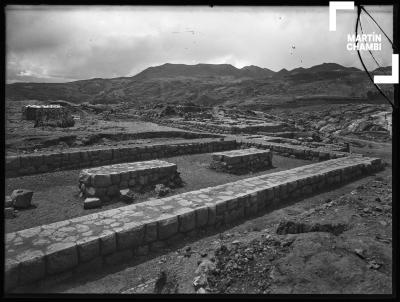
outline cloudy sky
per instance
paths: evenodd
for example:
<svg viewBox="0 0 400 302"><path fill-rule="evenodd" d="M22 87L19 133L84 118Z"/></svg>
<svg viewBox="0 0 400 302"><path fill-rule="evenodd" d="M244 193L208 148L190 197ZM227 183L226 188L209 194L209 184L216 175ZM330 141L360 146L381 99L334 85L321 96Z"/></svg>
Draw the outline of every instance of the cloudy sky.
<svg viewBox="0 0 400 302"><path fill-rule="evenodd" d="M74 6L7 6L6 11L6 74L8 82L62 82L99 77L104 78L132 76L148 67L169 63L198 64L196 63L231 64L239 68L248 65L256 65L277 71L284 68L308 67L326 62L334 62L347 66L361 67L356 52L346 50L347 34L353 33L356 19L356 11L340 11L337 18L337 32L329 32L328 7L186 7ZM388 35L392 38L392 6L375 6L367 8ZM382 34L382 50L374 53L381 66L391 65L391 47ZM364 13L362 18L364 33L381 32ZM369 68L375 68L374 63L367 53L363 53Z"/></svg>

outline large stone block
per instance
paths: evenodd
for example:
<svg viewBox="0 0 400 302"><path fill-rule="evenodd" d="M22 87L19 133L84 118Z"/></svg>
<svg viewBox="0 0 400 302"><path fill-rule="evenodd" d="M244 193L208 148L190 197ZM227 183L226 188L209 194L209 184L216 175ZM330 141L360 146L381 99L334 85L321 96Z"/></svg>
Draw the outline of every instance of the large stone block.
<svg viewBox="0 0 400 302"><path fill-rule="evenodd" d="M95 174L91 176L93 177L93 178L92 182L94 187L107 187L112 185L111 176L110 174Z"/></svg>
<svg viewBox="0 0 400 302"><path fill-rule="evenodd" d="M196 216L196 227L202 227L207 225L208 219L208 209L207 207L203 207L195 210Z"/></svg>
<svg viewBox="0 0 400 302"><path fill-rule="evenodd" d="M70 246L69 244L65 244L65 247L59 249L53 252L46 255L46 270L48 274L54 274L63 272L72 268L78 265L78 256L77 249L76 245Z"/></svg>
<svg viewBox="0 0 400 302"><path fill-rule="evenodd" d="M84 209L89 209L98 208L102 206L102 202L99 198L95 197L89 197L84 200Z"/></svg>
<svg viewBox="0 0 400 302"><path fill-rule="evenodd" d="M4 279L5 291L9 291L9 290L14 288L18 285L19 277L19 262L9 259L5 259L5 266Z"/></svg>
<svg viewBox="0 0 400 302"><path fill-rule="evenodd" d="M122 229L117 231L117 249L120 250L129 249L142 245L144 241L144 232L145 230L143 225L141 225L134 227L127 225L122 228Z"/></svg>
<svg viewBox="0 0 400 302"><path fill-rule="evenodd" d="M77 242L77 243L79 262L86 262L95 258L99 256L100 254L100 242L98 238L96 237L88 237L90 238L85 238Z"/></svg>
<svg viewBox="0 0 400 302"><path fill-rule="evenodd" d="M115 252L117 248L116 235L115 233L111 232L108 234L104 235L100 237L100 249L101 255L105 255L110 254Z"/></svg>
<svg viewBox="0 0 400 302"><path fill-rule="evenodd" d="M195 213L193 212L189 212L179 215L179 231L182 232L187 232L194 229L196 220L195 219Z"/></svg>
<svg viewBox="0 0 400 302"><path fill-rule="evenodd" d="M158 222L158 227L159 239L162 240L166 239L178 233L178 226L179 226L178 222L178 218L176 216L174 217L168 218L164 220Z"/></svg>
<svg viewBox="0 0 400 302"><path fill-rule="evenodd" d="M157 222L152 222L147 224L146 223L145 230L145 242L148 243L156 241L158 239L157 228Z"/></svg>
<svg viewBox="0 0 400 302"><path fill-rule="evenodd" d="M20 275L19 282L22 284L30 283L41 279L45 276L46 272L45 263L45 258L41 255L40 255L36 257L34 256L29 259L27 259L20 263Z"/></svg>
<svg viewBox="0 0 400 302"><path fill-rule="evenodd" d="M33 194L33 191L22 189L17 189L12 192L11 197L13 204L14 207L18 209L19 208L28 208L31 206L31 202Z"/></svg>

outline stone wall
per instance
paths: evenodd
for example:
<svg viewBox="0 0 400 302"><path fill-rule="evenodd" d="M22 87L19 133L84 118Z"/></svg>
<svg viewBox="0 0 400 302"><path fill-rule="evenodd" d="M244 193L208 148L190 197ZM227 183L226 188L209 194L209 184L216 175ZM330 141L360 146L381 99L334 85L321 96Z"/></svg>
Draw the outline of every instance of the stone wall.
<svg viewBox="0 0 400 302"><path fill-rule="evenodd" d="M152 119L150 120L158 124L178 128L191 131L195 129L199 131L206 131L212 133L234 134L245 133L257 133L261 131L277 132L278 131L286 131L294 130L293 127L285 123L275 122L277 123L264 123L254 124L244 125L246 124L238 125L233 125L223 124L223 120L220 124L216 124L215 121L210 123L204 122L178 120Z"/></svg>
<svg viewBox="0 0 400 302"><path fill-rule="evenodd" d="M260 176L160 199L151 200L144 202L28 229L6 234L5 239L5 270L6 292L19 285L24 285L43 279L50 279L60 274L68 277L118 262L128 261L136 255L144 255L160 246L171 245L186 236L190 236L200 230L211 230L278 207L285 200L315 193L325 188L344 183L350 180L381 169L383 165L381 159L362 157L345 157L321 162L275 173Z"/></svg>
<svg viewBox="0 0 400 302"><path fill-rule="evenodd" d="M239 137L235 141L243 148L255 147L261 149L268 149L279 155L287 157L292 157L302 159L317 161L321 161L343 157L349 156L349 155L362 157L361 154L352 153L336 151L323 147L311 148L299 145L295 145L282 143L276 143L268 141L261 139L248 139Z"/></svg>
<svg viewBox="0 0 400 302"><path fill-rule="evenodd" d="M6 177L12 177L64 170L90 167L120 163L134 161L139 161L176 156L186 154L204 153L235 149L237 145L235 140L216 141L212 141L189 143L162 144L134 147L118 147L106 149L95 149L78 151L60 152L41 154L35 154L15 156L6 156Z"/></svg>
<svg viewBox="0 0 400 302"><path fill-rule="evenodd" d="M237 174L244 174L252 171L252 172L264 170L272 166L272 152L269 150L251 148L249 149L245 149L229 151L214 153L212 155L212 160L210 164L210 168L217 170L215 171Z"/></svg>
<svg viewBox="0 0 400 302"><path fill-rule="evenodd" d="M181 182L176 164L158 160L153 160L149 161L118 164L82 170L79 176L79 187L84 197L97 197L102 201L108 201L119 195L120 190L129 188L135 191L144 191L152 188L157 184L163 184L172 187Z"/></svg>
<svg viewBox="0 0 400 302"><path fill-rule="evenodd" d="M270 149L274 153L284 156L319 161L348 156L350 153L335 151L322 147L316 148L310 148L299 145L295 145L269 142L261 139L248 139L241 137L227 136L224 141L217 140L202 142L163 144L157 144L145 146L133 147L118 147L106 149L99 149L83 150L37 154L10 156L6 156L6 177L12 177L50 172L61 170L74 169L90 167L113 164L134 161L139 161L176 156L185 154L206 153L236 149L240 147L245 148L253 147L261 149ZM357 154L351 155L363 156Z"/></svg>

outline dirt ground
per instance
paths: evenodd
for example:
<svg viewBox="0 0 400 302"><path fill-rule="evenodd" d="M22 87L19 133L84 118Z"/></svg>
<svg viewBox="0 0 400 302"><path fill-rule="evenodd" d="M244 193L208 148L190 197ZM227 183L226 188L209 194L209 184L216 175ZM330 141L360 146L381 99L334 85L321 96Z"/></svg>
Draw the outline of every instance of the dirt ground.
<svg viewBox="0 0 400 302"><path fill-rule="evenodd" d="M261 213L253 219L243 220L225 228L187 238L173 246L133 259L127 263L105 267L86 275L60 278L20 290L25 293L119 293L127 294L140 293L255 293L276 294L280 293L303 294L392 294L392 187L391 144L389 139L357 134L335 136L328 132L329 142L349 142L351 151L373 157L379 157L388 163L384 171L354 181L310 197L289 201L270 213ZM6 220L6 233L126 205L118 201L104 205L101 209L84 210L78 196L77 182L79 170L72 170L15 178L6 180L6 194L10 194L14 188L34 189L33 203L37 207L18 212L18 218ZM47 140L58 142L52 147L59 149L75 147L58 141L64 136L76 135L77 146L90 135L106 132L142 132L175 129L137 120L107 120L95 115L82 112L74 127L66 129L33 128L33 122L20 120L20 109L24 102L16 102L6 106L6 151L21 153L23 148L31 152ZM176 163L186 185L171 194L176 194L225 183L252 176L294 168L311 162L274 155L273 164L275 168L267 171L239 176L220 173L207 169L209 153L168 158L167 161ZM320 111L331 113L325 105L290 110L290 118L298 122L307 129L313 123L328 118L321 118ZM146 144L174 139L144 139L134 141L116 142L104 140L95 143L96 147L125 144ZM155 192L138 195L137 202L155 197ZM270 111L288 120L286 112ZM205 268L205 272L199 275L199 270ZM356 109L355 116L360 116Z"/></svg>
<svg viewBox="0 0 400 302"><path fill-rule="evenodd" d="M6 194L10 195L13 190L22 188L34 191L32 202L33 207L25 210L20 210L16 218L6 220L6 232L11 232L39 225L46 224L123 206L127 204L117 200L104 204L101 208L93 209L83 209L83 200L79 198L78 179L80 170L75 170L63 171L6 179ZM182 188L175 189L170 195L174 195L207 187L214 186L250 177L268 173L272 173L293 168L311 163L310 161L288 158L277 155L273 155L273 167L267 170L251 174L237 175L219 172L208 168L211 158L211 153L188 155L173 157L164 160L177 164L178 169L185 184ZM135 202L141 202L157 196L155 192L151 191L143 194L137 194L137 198Z"/></svg>
<svg viewBox="0 0 400 302"><path fill-rule="evenodd" d="M311 197L282 204L281 208L247 221L238 221L235 225L207 234L201 234L193 238L187 238L179 244L149 255L135 258L131 262L104 268L91 274L42 285L24 291L39 293L121 293L125 294L162 292L196 293L193 283L199 267L208 265L208 272L202 281L208 293L255 293L276 294L280 293L349 294L390 294L392 290L392 195L391 190L392 174L390 149L372 145L368 150L369 154L382 157L388 164L385 170ZM298 225L319 226L320 230L312 231Z"/></svg>

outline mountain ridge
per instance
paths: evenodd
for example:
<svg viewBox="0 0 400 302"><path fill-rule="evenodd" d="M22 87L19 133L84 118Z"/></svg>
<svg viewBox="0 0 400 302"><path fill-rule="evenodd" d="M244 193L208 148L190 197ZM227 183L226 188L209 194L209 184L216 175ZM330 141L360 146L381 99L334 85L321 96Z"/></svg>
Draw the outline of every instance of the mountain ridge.
<svg viewBox="0 0 400 302"><path fill-rule="evenodd" d="M14 83L6 85L6 100L15 100L34 99L43 101L56 100L63 100L78 103L86 102L97 103L112 103L127 102L140 105L141 104L163 102L174 102L178 103L205 100L210 104L214 99L216 104L246 102L267 102L272 99L288 100L296 96L341 94L345 96L366 96L367 90L372 87L365 72L354 67L347 67L334 63L324 63L307 68L299 67L291 70L283 69L276 72L269 69L251 65L237 68L229 64L209 64L201 63L193 65L166 63L162 65L149 67L133 76L104 79L100 78L89 79L63 83ZM377 69L378 72L391 72L391 67Z"/></svg>

